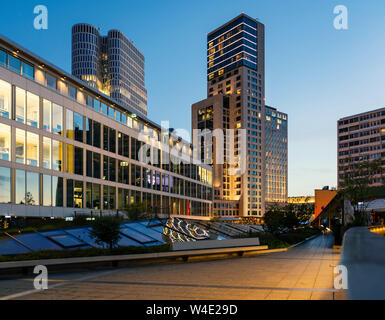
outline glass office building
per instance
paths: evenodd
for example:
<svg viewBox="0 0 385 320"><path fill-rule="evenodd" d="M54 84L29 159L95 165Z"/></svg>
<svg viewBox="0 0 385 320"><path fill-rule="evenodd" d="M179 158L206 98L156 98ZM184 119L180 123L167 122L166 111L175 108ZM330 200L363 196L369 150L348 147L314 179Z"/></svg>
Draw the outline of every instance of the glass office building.
<svg viewBox="0 0 385 320"><path fill-rule="evenodd" d="M100 35L99 29L91 25L82 23L72 26L72 74L86 82L91 86L108 95L120 103L129 107L141 115L147 116L147 92L145 87L144 70L145 59L143 55L125 35L118 30L110 30L106 36Z"/></svg>
<svg viewBox="0 0 385 320"><path fill-rule="evenodd" d="M59 217L72 216L75 212L88 212L92 211L115 212L126 207L133 202L146 201L149 208L159 213L193 216L209 216L211 212L212 194L212 168L192 163L192 145L172 134L163 132L159 126L145 117L138 116L135 111L104 94L4 37L0 35L0 187L2 191L0 197L0 216L26 216ZM170 150L174 150L170 162Z"/></svg>
<svg viewBox="0 0 385 320"><path fill-rule="evenodd" d="M266 203L277 203L275 202L286 203L288 200L288 118L287 114L281 112L276 109L266 105L266 128L265 132L266 138L266 174L265 199Z"/></svg>

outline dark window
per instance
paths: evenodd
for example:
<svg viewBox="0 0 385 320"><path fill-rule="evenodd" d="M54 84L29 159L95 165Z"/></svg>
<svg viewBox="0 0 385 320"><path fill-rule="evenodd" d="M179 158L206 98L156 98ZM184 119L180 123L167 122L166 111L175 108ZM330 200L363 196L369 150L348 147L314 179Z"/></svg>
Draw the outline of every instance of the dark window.
<svg viewBox="0 0 385 320"><path fill-rule="evenodd" d="M57 89L57 79L49 74L46 74L47 87L55 90Z"/></svg>
<svg viewBox="0 0 385 320"><path fill-rule="evenodd" d="M75 135L75 140L81 142L83 142L83 116L74 112L73 116Z"/></svg>
<svg viewBox="0 0 385 320"><path fill-rule="evenodd" d="M88 177L92 177L93 175L92 169L93 163L93 158L92 160L93 154L92 152L87 150L86 155L86 174Z"/></svg>
<svg viewBox="0 0 385 320"><path fill-rule="evenodd" d="M99 148L100 148L101 144L101 126L99 122L93 121L93 146Z"/></svg>
<svg viewBox="0 0 385 320"><path fill-rule="evenodd" d="M109 151L113 153L116 153L116 130L109 128Z"/></svg>
<svg viewBox="0 0 385 320"><path fill-rule="evenodd" d="M100 179L101 162L101 158L100 154L96 153L93 153L93 177L99 179Z"/></svg>
<svg viewBox="0 0 385 320"><path fill-rule="evenodd" d="M9 68L14 71L18 72L20 75L21 71L21 61L18 59L10 55L8 55L8 60Z"/></svg>
<svg viewBox="0 0 385 320"><path fill-rule="evenodd" d="M109 179L107 180L114 182L116 181L116 159L110 157L109 160L109 174L108 172Z"/></svg>
<svg viewBox="0 0 385 320"><path fill-rule="evenodd" d="M5 52L1 50L0 51L0 65L7 66L7 56L6 52Z"/></svg>
<svg viewBox="0 0 385 320"><path fill-rule="evenodd" d="M74 173L79 175L83 175L83 149L81 148L75 147L74 149L74 153L75 161L74 159L75 165Z"/></svg>
<svg viewBox="0 0 385 320"><path fill-rule="evenodd" d="M34 67L24 62L23 61L22 67L23 75L33 80L34 80Z"/></svg>
<svg viewBox="0 0 385 320"><path fill-rule="evenodd" d="M73 99L76 100L76 89L74 87L68 86L68 96Z"/></svg>

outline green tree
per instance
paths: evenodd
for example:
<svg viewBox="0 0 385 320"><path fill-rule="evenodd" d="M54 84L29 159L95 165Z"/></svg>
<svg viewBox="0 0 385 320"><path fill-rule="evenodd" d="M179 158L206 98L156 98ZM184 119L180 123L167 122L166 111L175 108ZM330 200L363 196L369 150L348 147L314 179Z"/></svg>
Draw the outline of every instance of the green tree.
<svg viewBox="0 0 385 320"><path fill-rule="evenodd" d="M350 201L354 209L354 214L355 220L353 225L366 225L368 221L365 212L365 206L359 206L358 204L372 199L372 194L371 190L375 178L379 178L382 180L384 172L383 168L385 161L380 158L380 159L357 162L355 162L350 157L348 160L348 165L343 167L344 172L340 186L340 193L342 194L343 198ZM344 201L342 201L341 207L344 205Z"/></svg>
<svg viewBox="0 0 385 320"><path fill-rule="evenodd" d="M276 204L271 207L265 214L264 219L264 226L266 230L274 234L279 234L283 231L289 229L293 229L298 228L302 224L306 224L310 219L314 211L314 207L312 205L306 204L297 205L293 204L289 204L284 206Z"/></svg>
<svg viewBox="0 0 385 320"><path fill-rule="evenodd" d="M283 210L277 206L273 206L265 213L264 218L264 228L269 232L275 235L276 235L282 232L284 228L285 228L284 223L285 216Z"/></svg>
<svg viewBox="0 0 385 320"><path fill-rule="evenodd" d="M126 215L129 220L134 221L140 220L144 218L146 213L147 213L147 201L142 201L144 202L137 202L131 203L128 207L124 209L124 211Z"/></svg>
<svg viewBox="0 0 385 320"><path fill-rule="evenodd" d="M92 228L90 232L90 237L95 238L96 243L100 245L107 246L111 249L116 246L119 241L121 237L120 232L120 227L121 219L115 216L104 216L96 218L92 225Z"/></svg>
<svg viewBox="0 0 385 320"><path fill-rule="evenodd" d="M382 178L383 174L383 170L382 166L384 165L385 161L381 159L371 160L369 161L355 162L349 159L349 164L343 168L344 172L343 179L340 185L340 191L344 196L345 198L350 200L351 204L355 207L359 202L370 199L370 189L376 175ZM358 208L354 208L358 210Z"/></svg>

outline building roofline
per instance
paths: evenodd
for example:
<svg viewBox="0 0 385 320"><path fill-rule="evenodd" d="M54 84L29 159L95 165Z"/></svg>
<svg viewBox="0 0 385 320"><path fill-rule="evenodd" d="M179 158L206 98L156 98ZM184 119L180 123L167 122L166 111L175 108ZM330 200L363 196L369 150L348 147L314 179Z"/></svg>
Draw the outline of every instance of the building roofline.
<svg viewBox="0 0 385 320"><path fill-rule="evenodd" d="M272 107L268 105L265 105L265 108L268 108L272 110L277 112L278 113L285 115L288 117L288 114L279 110L276 108Z"/></svg>
<svg viewBox="0 0 385 320"><path fill-rule="evenodd" d="M256 19L251 17L244 13L242 13L240 14L234 18L227 22L222 25L214 30L208 33L207 36L208 37L212 34L225 27L236 20L243 16L244 17L246 17L256 22L262 24Z"/></svg>
<svg viewBox="0 0 385 320"><path fill-rule="evenodd" d="M2 34L0 34L0 46L2 45L6 48L11 48L17 56L20 52L20 54L32 62L43 67L47 70L59 75L67 81L78 87L90 92L94 96L98 98L102 98L112 105L118 106L120 108L132 114L134 114L143 121L152 127L161 128L161 126L152 121L145 116L132 109L131 108L120 103L114 99L107 95L90 86L82 80L72 75L71 74L34 53L25 48L8 38Z"/></svg>
<svg viewBox="0 0 385 320"><path fill-rule="evenodd" d="M381 107L383 108L380 108L364 112L356 114L349 116L344 117L339 119L338 121L349 119L353 117L355 117L370 113L375 112L381 111L385 111L385 107Z"/></svg>

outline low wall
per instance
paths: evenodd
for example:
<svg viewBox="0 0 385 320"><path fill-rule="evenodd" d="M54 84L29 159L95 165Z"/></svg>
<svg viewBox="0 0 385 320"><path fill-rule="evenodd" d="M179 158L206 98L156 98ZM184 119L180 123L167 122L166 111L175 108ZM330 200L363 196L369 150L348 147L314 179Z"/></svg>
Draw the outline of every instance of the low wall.
<svg viewBox="0 0 385 320"><path fill-rule="evenodd" d="M259 238L244 238L240 239L216 240L189 241L191 242L174 242L172 245L172 251L189 250L207 249L224 248L242 247L251 246L259 246L260 244Z"/></svg>
<svg viewBox="0 0 385 320"><path fill-rule="evenodd" d="M356 300L385 300L385 237L371 232L365 227L356 227L348 230L344 235L343 246L340 264L346 266L348 271L348 289L347 291L349 299Z"/></svg>

